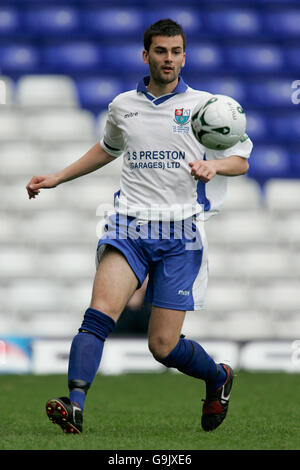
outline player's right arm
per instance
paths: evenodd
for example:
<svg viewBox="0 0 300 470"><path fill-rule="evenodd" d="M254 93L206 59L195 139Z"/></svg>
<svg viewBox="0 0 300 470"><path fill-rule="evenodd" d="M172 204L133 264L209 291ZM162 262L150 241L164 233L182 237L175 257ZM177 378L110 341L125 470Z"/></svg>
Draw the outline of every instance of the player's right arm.
<svg viewBox="0 0 300 470"><path fill-rule="evenodd" d="M41 188L53 188L61 184L97 170L115 159L115 158L107 153L103 148L100 143L96 143L91 149L79 159L61 171L55 174L33 176L26 187L28 193L29 199L34 198L39 194Z"/></svg>

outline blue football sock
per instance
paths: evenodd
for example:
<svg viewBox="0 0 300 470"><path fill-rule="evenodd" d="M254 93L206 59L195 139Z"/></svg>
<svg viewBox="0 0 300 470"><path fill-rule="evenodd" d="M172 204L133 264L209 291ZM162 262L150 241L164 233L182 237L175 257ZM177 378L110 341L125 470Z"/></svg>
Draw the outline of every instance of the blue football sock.
<svg viewBox="0 0 300 470"><path fill-rule="evenodd" d="M211 356L209 356L202 346L195 341L185 339L181 337L175 348L171 351L167 357L157 360L167 367L173 367L188 375L205 381L207 386L211 390L215 390L225 382L226 378L226 373L221 365L215 363Z"/></svg>
<svg viewBox="0 0 300 470"><path fill-rule="evenodd" d="M77 403L83 410L87 391L91 384L98 370L102 356L104 342L109 333L113 330L115 323L113 319L104 313L90 307L85 313L84 319L78 334L73 339L70 352L68 374L69 392L69 400Z"/></svg>

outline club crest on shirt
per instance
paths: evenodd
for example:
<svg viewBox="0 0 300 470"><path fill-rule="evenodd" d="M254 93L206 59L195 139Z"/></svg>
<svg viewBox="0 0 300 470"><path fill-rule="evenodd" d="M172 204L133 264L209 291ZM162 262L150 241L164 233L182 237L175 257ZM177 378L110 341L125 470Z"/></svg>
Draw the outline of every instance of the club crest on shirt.
<svg viewBox="0 0 300 470"><path fill-rule="evenodd" d="M175 109L175 114L174 121L179 125L184 125L188 123L190 118L190 109L178 108L180 109Z"/></svg>
<svg viewBox="0 0 300 470"><path fill-rule="evenodd" d="M173 121L178 125L173 125L173 133L186 134L188 134L190 130L190 126L189 126L191 111L190 109L180 108L176 108L178 109L175 109Z"/></svg>

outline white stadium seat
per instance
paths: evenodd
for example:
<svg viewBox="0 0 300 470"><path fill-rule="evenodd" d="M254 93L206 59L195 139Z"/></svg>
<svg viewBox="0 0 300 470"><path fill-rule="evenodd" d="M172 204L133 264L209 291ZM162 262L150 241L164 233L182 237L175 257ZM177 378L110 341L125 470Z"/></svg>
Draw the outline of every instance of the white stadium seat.
<svg viewBox="0 0 300 470"><path fill-rule="evenodd" d="M39 142L42 141L48 142L71 141L75 142L90 141L96 138L94 118L91 112L77 109L69 109L59 110L58 109L51 111L51 110L40 112L28 113L25 123L27 137Z"/></svg>
<svg viewBox="0 0 300 470"><path fill-rule="evenodd" d="M299 210L300 206L300 183L298 179L294 180L271 180L266 184L265 197L266 204L268 209L272 211L280 211L287 212L291 210Z"/></svg>
<svg viewBox="0 0 300 470"><path fill-rule="evenodd" d="M257 308L267 311L276 312L293 312L300 311L300 283L297 279L287 280L283 278L281 281L277 280L269 283L266 285L262 285L253 290L252 294L253 296L253 301Z"/></svg>
<svg viewBox="0 0 300 470"><path fill-rule="evenodd" d="M291 210L289 213L283 214L280 216L274 217L274 234L279 242L289 244L295 244L300 245L300 205L297 210Z"/></svg>
<svg viewBox="0 0 300 470"><path fill-rule="evenodd" d="M271 243L274 237L273 230L273 220L269 213L261 210L257 211L248 210L250 211L232 211L224 212L210 219L205 223L205 227L207 234L209 243L212 242L224 245L235 245L240 244L245 246L249 243Z"/></svg>
<svg viewBox="0 0 300 470"><path fill-rule="evenodd" d="M26 232L26 239L31 242L49 243L74 242L77 240L82 238L82 227L81 225L82 221L79 215L75 213L74 214L69 211L61 211L49 210L37 213L32 217L28 221L25 228Z"/></svg>
<svg viewBox="0 0 300 470"><path fill-rule="evenodd" d="M262 204L261 196L261 192L259 186L255 181L248 178L244 176L240 176L233 178L228 178L227 187L227 193L223 208L225 210L236 210L259 209Z"/></svg>
<svg viewBox="0 0 300 470"><path fill-rule="evenodd" d="M8 143L4 143L1 147L1 174L4 176L12 176L27 175L31 177L33 174L40 173L42 169L42 156L37 146L29 142L12 142Z"/></svg>
<svg viewBox="0 0 300 470"><path fill-rule="evenodd" d="M3 279L21 277L32 276L36 276L36 273L39 272L39 263L38 252L33 249L29 249L23 246L19 246L11 245L6 246L0 245L0 277Z"/></svg>
<svg viewBox="0 0 300 470"><path fill-rule="evenodd" d="M248 286L245 283L233 281L215 281L211 284L209 281L206 296L206 306L207 310L212 311L216 311L223 312L237 310L243 310L251 308L251 299L252 293Z"/></svg>
<svg viewBox="0 0 300 470"><path fill-rule="evenodd" d="M38 277L35 279L30 279L16 280L10 283L6 290L6 303L9 310L16 313L29 311L30 312L36 311L40 312L59 308L61 302L61 298L63 294L63 288L58 283L43 279L39 279Z"/></svg>
<svg viewBox="0 0 300 470"><path fill-rule="evenodd" d="M26 139L26 135L24 127L23 117L21 113L15 110L6 107L2 107L0 114L0 140L1 144L6 141L15 141L22 140Z"/></svg>
<svg viewBox="0 0 300 470"><path fill-rule="evenodd" d="M13 81L10 77L6 76L1 76L0 74L0 105L10 106L14 104L14 93L15 95L14 83Z"/></svg>
<svg viewBox="0 0 300 470"><path fill-rule="evenodd" d="M50 277L65 280L83 277L93 278L95 271L95 250L93 246L90 248L83 248L79 246L73 247L66 247L55 250L45 252L40 255L40 271Z"/></svg>
<svg viewBox="0 0 300 470"><path fill-rule="evenodd" d="M245 247L243 251L233 253L230 262L230 267L237 276L246 279L253 279L255 280L291 277L295 275L291 265L291 257L287 251L273 247L263 247L257 248L248 246L250 247Z"/></svg>
<svg viewBox="0 0 300 470"><path fill-rule="evenodd" d="M72 79L69 77L61 75L27 75L20 78L17 84L16 91L16 104L25 107L68 107L79 107L79 102L76 87Z"/></svg>

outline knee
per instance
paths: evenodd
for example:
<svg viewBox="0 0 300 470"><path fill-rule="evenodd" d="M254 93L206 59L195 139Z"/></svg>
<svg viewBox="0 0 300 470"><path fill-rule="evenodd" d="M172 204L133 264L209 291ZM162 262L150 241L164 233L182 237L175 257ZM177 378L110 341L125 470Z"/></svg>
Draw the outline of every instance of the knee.
<svg viewBox="0 0 300 470"><path fill-rule="evenodd" d="M149 337L148 346L150 351L154 357L155 359L159 360L163 359L168 356L171 351L173 350L176 345L178 341L179 340L174 340L174 338L161 334L163 335L152 336Z"/></svg>

